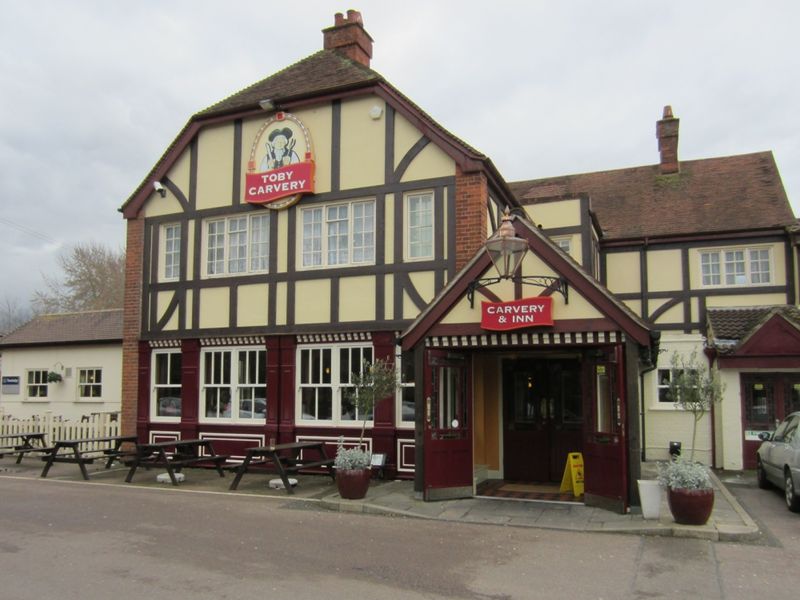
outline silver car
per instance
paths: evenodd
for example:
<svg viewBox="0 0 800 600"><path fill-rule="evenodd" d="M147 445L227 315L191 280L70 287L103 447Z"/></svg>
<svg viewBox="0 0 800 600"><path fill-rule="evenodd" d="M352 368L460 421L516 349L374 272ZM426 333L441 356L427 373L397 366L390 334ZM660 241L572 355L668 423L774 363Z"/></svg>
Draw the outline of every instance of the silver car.
<svg viewBox="0 0 800 600"><path fill-rule="evenodd" d="M800 412L795 412L788 415L778 426L774 433L762 433L759 437L763 440L757 452L757 480L760 488L768 488L772 484L784 489L787 507L794 512L800 512L800 478Z"/></svg>

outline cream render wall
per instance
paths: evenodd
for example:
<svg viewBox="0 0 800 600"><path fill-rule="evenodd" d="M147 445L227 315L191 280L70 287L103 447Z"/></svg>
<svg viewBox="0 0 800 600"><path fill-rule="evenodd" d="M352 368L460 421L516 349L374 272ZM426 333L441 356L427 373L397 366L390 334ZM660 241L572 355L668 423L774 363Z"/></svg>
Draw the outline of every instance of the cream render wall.
<svg viewBox="0 0 800 600"><path fill-rule="evenodd" d="M241 327L258 326L266 326L269 306L268 305L268 287L263 284L254 284L252 285L239 285L237 295L237 326Z"/></svg>
<svg viewBox="0 0 800 600"><path fill-rule="evenodd" d="M232 193L233 153L234 129L231 124L203 128L198 135L197 186L196 206L198 210L230 205Z"/></svg>
<svg viewBox="0 0 800 600"><path fill-rule="evenodd" d="M343 322L375 320L375 302L376 288L375 277L368 276L360 277L341 277L339 287L340 292L339 305L339 320Z"/></svg>
<svg viewBox="0 0 800 600"><path fill-rule="evenodd" d="M647 251L647 283L648 291L652 292L680 290L683 286L683 272L681 260L682 255L680 250Z"/></svg>
<svg viewBox="0 0 800 600"><path fill-rule="evenodd" d="M384 181L385 141L385 113L377 120L370 118L370 110L375 106L383 106L374 96L341 103L341 138L340 161L341 168L340 179L342 189L356 188L381 185Z"/></svg>
<svg viewBox="0 0 800 600"><path fill-rule="evenodd" d="M106 344L71 346L56 346L21 349L4 349L2 355L2 376L20 376L20 394L4 394L0 390L0 406L5 414L18 418L28 418L35 415L42 416L48 411L69 420L79 420L83 416L95 412L119 411L121 398L122 343ZM48 383L48 397L44 400L26 398L27 369L41 369L60 373L63 378L62 383ZM78 372L80 368L102 368L102 398L87 400L78 399ZM71 369L71 375L66 377L67 369Z"/></svg>
<svg viewBox="0 0 800 600"><path fill-rule="evenodd" d="M570 199L554 202L546 202L535 204L525 206L525 210L531 217L536 225L548 229L564 227L576 227L581 225L581 203L580 199Z"/></svg>
<svg viewBox="0 0 800 600"><path fill-rule="evenodd" d="M606 255L607 287L614 293L632 293L641 291L640 260L640 256L638 251L628 252L613 253Z"/></svg>

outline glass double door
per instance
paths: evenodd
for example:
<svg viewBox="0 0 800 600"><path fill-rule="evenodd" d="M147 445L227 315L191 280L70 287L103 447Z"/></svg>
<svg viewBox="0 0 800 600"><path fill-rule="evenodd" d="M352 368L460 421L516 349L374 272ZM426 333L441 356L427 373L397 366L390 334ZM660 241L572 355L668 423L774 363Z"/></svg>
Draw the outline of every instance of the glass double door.
<svg viewBox="0 0 800 600"><path fill-rule="evenodd" d="M581 376L581 363L576 359L527 358L507 358L502 360L503 430L503 455L504 479L533 482L558 482L562 478L568 452L582 452L582 436L584 416Z"/></svg>

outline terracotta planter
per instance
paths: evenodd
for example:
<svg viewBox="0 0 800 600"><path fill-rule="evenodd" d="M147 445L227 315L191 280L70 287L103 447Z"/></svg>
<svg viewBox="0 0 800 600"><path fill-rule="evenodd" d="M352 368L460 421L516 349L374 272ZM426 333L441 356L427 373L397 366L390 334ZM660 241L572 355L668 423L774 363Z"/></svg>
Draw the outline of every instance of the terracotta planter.
<svg viewBox="0 0 800 600"><path fill-rule="evenodd" d="M710 516L713 508L714 500L714 492L712 488L704 489L668 488L668 504L674 519L678 524L697 525L702 525L706 523Z"/></svg>
<svg viewBox="0 0 800 600"><path fill-rule="evenodd" d="M345 499L360 499L365 497L369 484L371 476L371 468L364 469L337 469L336 474L336 479L338 491L340 496Z"/></svg>

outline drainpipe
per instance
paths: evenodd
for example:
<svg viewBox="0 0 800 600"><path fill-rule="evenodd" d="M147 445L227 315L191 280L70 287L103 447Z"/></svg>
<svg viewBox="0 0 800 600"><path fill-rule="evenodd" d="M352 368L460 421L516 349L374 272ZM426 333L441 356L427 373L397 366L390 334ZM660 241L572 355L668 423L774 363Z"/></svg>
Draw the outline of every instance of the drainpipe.
<svg viewBox="0 0 800 600"><path fill-rule="evenodd" d="M645 411L644 375L651 372L657 368L657 362L661 332L659 331L650 331L651 344L649 361L650 366L640 371L640 402L641 424L641 461L646 463L646 445L645 440L646 436Z"/></svg>

